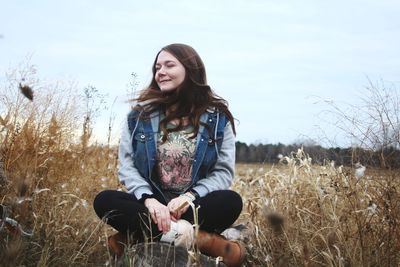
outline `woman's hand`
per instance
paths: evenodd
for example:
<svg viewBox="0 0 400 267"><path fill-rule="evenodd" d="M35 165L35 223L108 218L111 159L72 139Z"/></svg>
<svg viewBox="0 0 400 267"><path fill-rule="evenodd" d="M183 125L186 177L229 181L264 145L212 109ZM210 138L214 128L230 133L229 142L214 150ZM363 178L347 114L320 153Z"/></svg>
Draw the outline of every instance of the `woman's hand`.
<svg viewBox="0 0 400 267"><path fill-rule="evenodd" d="M189 206L192 201L189 197L185 195L181 195L181 196L175 198L170 201L167 206L172 216L178 220L181 218L182 214L184 214L187 210Z"/></svg>
<svg viewBox="0 0 400 267"><path fill-rule="evenodd" d="M164 205L154 198L149 198L144 201L144 204L149 211L149 212L154 223L157 224L159 231L163 232L164 233L168 232L170 230L171 220L175 220L175 218L171 218L171 216L170 211L168 207Z"/></svg>

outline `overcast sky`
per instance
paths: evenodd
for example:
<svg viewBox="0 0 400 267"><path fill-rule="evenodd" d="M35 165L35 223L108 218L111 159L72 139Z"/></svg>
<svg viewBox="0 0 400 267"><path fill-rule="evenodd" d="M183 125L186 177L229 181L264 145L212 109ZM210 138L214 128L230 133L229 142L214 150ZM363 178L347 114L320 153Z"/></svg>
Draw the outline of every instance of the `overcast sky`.
<svg viewBox="0 0 400 267"><path fill-rule="evenodd" d="M115 128L119 128L128 110L126 94L131 72L138 73L139 90L151 80L151 65L158 50L165 45L178 42L189 44L196 49L205 62L209 83L216 93L228 100L234 116L238 119L237 140L249 143L259 142L272 143L282 142L287 144L304 137L321 139L321 130L332 139L336 134L334 127L322 123L320 112L327 108L320 100L355 103L369 79L399 83L400 65L400 1L390 0L313 1L223 0L116 1L86 0L52 1L0 0L0 79L4 79L5 70L20 63L28 54L33 54L31 62L37 66L40 78L77 80L82 88L90 84L109 95L109 105L117 97L116 106L113 111L117 113ZM100 137L107 132L109 110L96 127L96 135ZM118 140L118 134L116 130L113 137ZM347 140L338 140L344 144Z"/></svg>

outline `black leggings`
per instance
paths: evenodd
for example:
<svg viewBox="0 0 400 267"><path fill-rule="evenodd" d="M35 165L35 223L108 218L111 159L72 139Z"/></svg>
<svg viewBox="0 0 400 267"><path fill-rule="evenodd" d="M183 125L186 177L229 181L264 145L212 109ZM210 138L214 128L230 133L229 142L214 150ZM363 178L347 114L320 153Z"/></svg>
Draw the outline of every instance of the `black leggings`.
<svg viewBox="0 0 400 267"><path fill-rule="evenodd" d="M135 195L119 191L107 190L99 193L94 200L94 208L99 218L103 219L116 230L122 233L135 233L140 235L142 233L144 224L149 225L148 209L136 199ZM241 196L232 190L221 190L214 191L194 201L196 207L201 206L198 210L198 221L201 229L210 232L221 232L233 224L239 216L243 206ZM193 212L190 207L180 218L194 223ZM152 225L153 237L161 233L152 221ZM161 198L156 197L161 203L166 204Z"/></svg>

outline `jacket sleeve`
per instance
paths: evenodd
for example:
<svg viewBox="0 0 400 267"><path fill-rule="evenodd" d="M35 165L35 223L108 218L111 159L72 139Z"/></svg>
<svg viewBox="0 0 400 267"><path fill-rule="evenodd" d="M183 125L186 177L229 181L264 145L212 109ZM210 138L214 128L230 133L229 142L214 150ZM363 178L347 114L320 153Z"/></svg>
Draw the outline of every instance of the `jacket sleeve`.
<svg viewBox="0 0 400 267"><path fill-rule="evenodd" d="M230 123L228 122L224 129L224 136L221 148L216 162L214 166L212 171L208 175L208 176L202 179L199 179L192 189L198 193L200 197L202 197L213 191L220 190L224 190L229 188L232 183L234 177L235 157L235 137Z"/></svg>
<svg viewBox="0 0 400 267"><path fill-rule="evenodd" d="M151 187L144 177L142 177L137 169L134 165L134 155L132 147L131 139L131 135L128 126L128 122L126 121L123 127L120 140L118 156L119 160L119 166L118 173L120 182L125 185L129 193L134 194L137 199L141 199L143 194L152 194L152 190Z"/></svg>

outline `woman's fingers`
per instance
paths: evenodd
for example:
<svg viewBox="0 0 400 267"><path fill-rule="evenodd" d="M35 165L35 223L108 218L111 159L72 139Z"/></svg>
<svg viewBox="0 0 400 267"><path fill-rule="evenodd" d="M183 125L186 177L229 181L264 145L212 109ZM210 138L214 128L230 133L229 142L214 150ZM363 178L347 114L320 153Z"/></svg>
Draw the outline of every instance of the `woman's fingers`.
<svg viewBox="0 0 400 267"><path fill-rule="evenodd" d="M171 226L171 221L176 221L180 219L182 215L186 212L190 204L187 198L188 197L180 196L173 199L169 202L167 206L164 205L155 199L151 198L145 200L145 205L148 209L150 214L153 221L157 226L160 231L164 233L169 231Z"/></svg>
<svg viewBox="0 0 400 267"><path fill-rule="evenodd" d="M181 214L186 211L188 206L189 206L188 200L184 197L180 196L180 197L175 198L170 201L167 206L172 214ZM183 212L180 211L184 210L183 211Z"/></svg>
<svg viewBox="0 0 400 267"><path fill-rule="evenodd" d="M159 231L166 232L170 230L171 217L170 213L169 208L161 203L157 200L153 198L148 198L150 199L146 199L144 203L147 208L154 223L157 224Z"/></svg>
<svg viewBox="0 0 400 267"><path fill-rule="evenodd" d="M158 227L159 231L166 232L168 232L170 229L170 220L171 222L169 210L168 208L164 206L164 207L156 211L156 219L157 217L156 223Z"/></svg>
<svg viewBox="0 0 400 267"><path fill-rule="evenodd" d="M171 214L177 220L181 218L182 214L184 214L187 210L189 207L189 202L187 198L182 196L180 196L178 197L173 199L168 203L167 207L168 207Z"/></svg>
<svg viewBox="0 0 400 267"><path fill-rule="evenodd" d="M171 214L171 221L176 222L177 222L178 219L176 218L174 214Z"/></svg>
<svg viewBox="0 0 400 267"><path fill-rule="evenodd" d="M181 214L183 214L187 211L189 207L189 203L187 202L186 201L186 205L185 205L179 209L178 208L179 218L183 215Z"/></svg>
<svg viewBox="0 0 400 267"><path fill-rule="evenodd" d="M176 210L178 209L175 210L172 212L171 213L174 217L175 218L178 220L181 218L182 212L181 214L180 210Z"/></svg>
<svg viewBox="0 0 400 267"><path fill-rule="evenodd" d="M149 208L149 212L151 216L153 222L157 223L157 220L156 213L155 209L150 210Z"/></svg>
<svg viewBox="0 0 400 267"><path fill-rule="evenodd" d="M165 206L161 204L154 208L153 213L150 212L150 209L149 211L153 220L154 223L157 224L158 230L164 232L168 232L170 229L170 216L169 209Z"/></svg>
<svg viewBox="0 0 400 267"><path fill-rule="evenodd" d="M180 219L183 214L187 211L189 207L189 203L187 202L185 203L183 204L185 205L181 205L181 207L176 210L176 218L179 219Z"/></svg>

